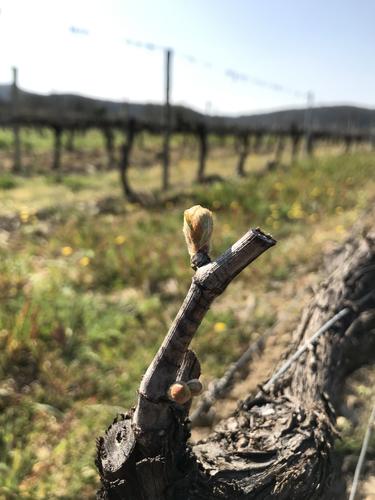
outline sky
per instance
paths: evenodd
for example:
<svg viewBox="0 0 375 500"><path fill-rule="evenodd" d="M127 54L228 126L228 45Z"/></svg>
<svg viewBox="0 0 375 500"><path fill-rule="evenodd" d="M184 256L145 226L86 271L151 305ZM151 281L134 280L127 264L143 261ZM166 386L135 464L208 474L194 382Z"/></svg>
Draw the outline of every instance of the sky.
<svg viewBox="0 0 375 500"><path fill-rule="evenodd" d="M245 114L261 111L306 106L308 91L313 92L315 105L350 104L375 108L375 68L374 59L375 37L375 0L84 0L0 0L0 84L11 81L11 66L17 66L20 88L41 93L67 92L114 100L138 102L164 102L165 48L173 49L171 72L171 99L173 104L182 104L213 114ZM130 44L126 40L152 43L157 47L152 50ZM242 78L233 78L233 71Z"/></svg>

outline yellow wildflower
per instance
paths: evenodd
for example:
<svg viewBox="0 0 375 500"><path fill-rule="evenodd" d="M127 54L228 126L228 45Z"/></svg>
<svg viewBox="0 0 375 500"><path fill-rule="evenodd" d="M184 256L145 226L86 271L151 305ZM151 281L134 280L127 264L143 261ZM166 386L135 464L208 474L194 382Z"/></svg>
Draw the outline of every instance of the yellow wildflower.
<svg viewBox="0 0 375 500"><path fill-rule="evenodd" d="M79 264L84 267L88 266L90 262L90 261L89 257L85 256L84 256L79 260Z"/></svg>
<svg viewBox="0 0 375 500"><path fill-rule="evenodd" d="M303 218L304 213L303 212L301 205L299 202L295 202L291 207L288 213L288 216L293 219L299 219Z"/></svg>
<svg viewBox="0 0 375 500"><path fill-rule="evenodd" d="M61 250L61 254L64 256L70 256L73 252L73 251L72 247L68 246L64 246Z"/></svg>
<svg viewBox="0 0 375 500"><path fill-rule="evenodd" d="M121 235L117 235L119 236L116 236L115 241L116 245L120 245L124 244L126 240L125 236Z"/></svg>
<svg viewBox="0 0 375 500"><path fill-rule="evenodd" d="M22 209L19 214L20 218L23 223L27 223L29 221L30 215L29 211L26 209Z"/></svg>
<svg viewBox="0 0 375 500"><path fill-rule="evenodd" d="M225 331L226 329L226 324L223 322L216 322L214 326L214 331L217 333L221 333Z"/></svg>

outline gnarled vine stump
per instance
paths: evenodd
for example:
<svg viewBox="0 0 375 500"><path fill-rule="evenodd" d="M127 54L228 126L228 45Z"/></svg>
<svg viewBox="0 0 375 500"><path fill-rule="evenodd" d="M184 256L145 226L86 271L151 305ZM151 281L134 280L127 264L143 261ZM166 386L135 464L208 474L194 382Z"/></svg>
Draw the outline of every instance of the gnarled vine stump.
<svg viewBox="0 0 375 500"><path fill-rule="evenodd" d="M134 500L157 499L217 500L222 499L323 499L327 491L332 470L331 457L336 432L334 408L339 398L342 384L346 376L357 367L375 359L375 233L368 232L365 236L353 236L331 260L329 277L319 287L311 303L303 313L300 323L294 334L294 343L288 354L292 354L302 345L328 320L341 310L347 308L347 313L325 333L281 376L270 386L259 390L256 396L251 395L241 403L233 416L220 423L208 438L192 446L188 441L189 436L188 405L181 406L161 396L149 399L141 392L136 414L143 408L143 418L134 418L134 410L121 416L109 428L104 438L98 440L97 462L103 486L97 498ZM188 342L180 343L180 355L163 367L168 372L175 361L176 381L199 377L199 365L194 354L187 349ZM200 281L201 277L229 255L198 269L192 286L197 286L204 297L203 303L207 309L214 296L223 290L228 283L210 287ZM154 371L155 394L163 394L165 380L157 387ZM264 238L262 251L272 244L268 237L259 232L260 238ZM202 316L194 323L183 327L191 332L196 330ZM181 319L181 310L173 326Z"/></svg>

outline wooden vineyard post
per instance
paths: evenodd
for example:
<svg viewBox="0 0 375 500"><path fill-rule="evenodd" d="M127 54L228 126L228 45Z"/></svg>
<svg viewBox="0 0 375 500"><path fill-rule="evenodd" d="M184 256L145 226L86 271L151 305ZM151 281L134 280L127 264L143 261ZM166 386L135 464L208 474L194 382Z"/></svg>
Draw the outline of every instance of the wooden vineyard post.
<svg viewBox="0 0 375 500"><path fill-rule="evenodd" d="M169 178L170 156L170 145L171 123L171 110L170 101L171 77L172 51L169 49L165 49L165 94L164 117L164 134L163 157L163 175L162 186L163 190L167 190L169 187Z"/></svg>
<svg viewBox="0 0 375 500"><path fill-rule="evenodd" d="M13 79L11 95L12 101L12 112L14 144L14 149L13 172L16 173L20 173L22 169L21 164L21 151L20 132L20 128L18 123L19 103L18 75L18 71L16 67L12 68Z"/></svg>
<svg viewBox="0 0 375 500"><path fill-rule="evenodd" d="M199 150L198 163L197 182L204 182L205 178L205 174L206 160L208 152L207 135L207 130L206 125L202 124L198 128L198 144Z"/></svg>
<svg viewBox="0 0 375 500"><path fill-rule="evenodd" d="M315 139L314 133L311 132L307 137L306 139L307 141L306 147L306 151L308 156L312 157L314 153Z"/></svg>

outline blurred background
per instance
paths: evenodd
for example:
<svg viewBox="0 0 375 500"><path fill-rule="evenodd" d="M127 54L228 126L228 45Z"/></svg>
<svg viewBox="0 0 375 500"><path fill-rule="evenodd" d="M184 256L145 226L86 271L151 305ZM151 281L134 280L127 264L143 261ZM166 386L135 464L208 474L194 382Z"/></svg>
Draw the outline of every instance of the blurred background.
<svg viewBox="0 0 375 500"><path fill-rule="evenodd" d="M347 238L357 220L372 221L375 196L375 68L373 63L375 4L369 0L299 2L294 0L260 2L243 0L169 1L0 0L0 499L93 499L99 483L94 463L95 440L118 413L134 405L138 384L183 300L192 275L181 229L183 210L200 203L216 213L212 255L217 256L253 225L275 235L279 245L240 276L210 310L193 344L202 363L202 378L207 388L255 340L273 328L264 350L238 378L241 383L195 424L193 439L206 435L214 423L234 410L236 402L265 380L288 345L303 306L311 299L313 287L325 276L321 272L324 258ZM336 453L341 463L344 488L351 483L374 393L375 367L362 367L347 383L338 422L342 435ZM375 442L372 436L358 498L375 499Z"/></svg>

